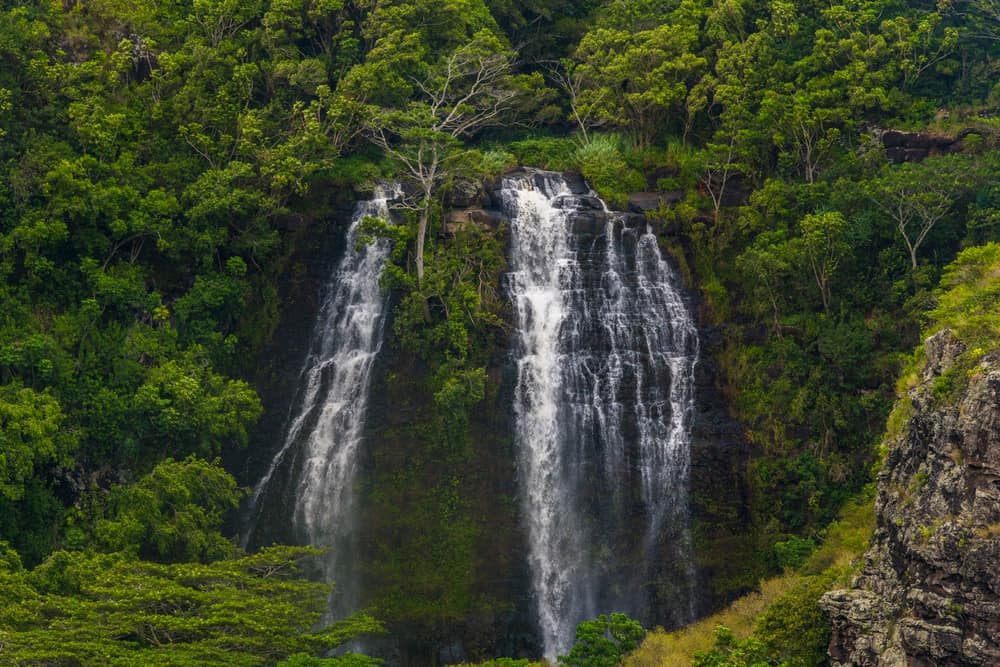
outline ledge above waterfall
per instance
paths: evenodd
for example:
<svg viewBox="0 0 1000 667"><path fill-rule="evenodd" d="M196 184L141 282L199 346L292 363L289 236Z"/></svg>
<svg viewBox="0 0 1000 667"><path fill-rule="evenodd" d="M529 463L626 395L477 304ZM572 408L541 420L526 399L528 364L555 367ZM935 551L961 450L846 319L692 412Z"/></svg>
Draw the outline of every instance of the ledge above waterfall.
<svg viewBox="0 0 1000 667"><path fill-rule="evenodd" d="M599 237L605 235L608 222L630 229L644 230L650 222L639 212L612 211L588 185L581 174L574 172L555 172L526 167L522 167L486 183L485 188L491 207L486 211L476 208L463 209L450 212L446 218L446 234L450 223L453 228L464 223L487 225L496 224L496 215L506 220L501 192L505 187L509 188L514 184L543 193L550 198L552 207L568 212L572 234L582 237Z"/></svg>

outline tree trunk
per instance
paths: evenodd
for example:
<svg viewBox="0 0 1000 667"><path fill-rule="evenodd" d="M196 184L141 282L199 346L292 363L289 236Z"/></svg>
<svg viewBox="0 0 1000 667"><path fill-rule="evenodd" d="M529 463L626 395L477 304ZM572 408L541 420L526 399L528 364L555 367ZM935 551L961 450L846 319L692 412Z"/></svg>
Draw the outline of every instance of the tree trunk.
<svg viewBox="0 0 1000 667"><path fill-rule="evenodd" d="M423 287L424 267L424 256L425 242L429 220L431 199L429 192L423 199L421 207L417 233L416 246L416 256L415 261L417 276L417 289L418 291ZM423 314L425 322L431 323L431 313L427 299L423 297Z"/></svg>
<svg viewBox="0 0 1000 667"><path fill-rule="evenodd" d="M429 202L426 198L421 207L416 242L416 254L415 261L418 287L422 286L424 271L424 257L425 239L427 230L429 215Z"/></svg>

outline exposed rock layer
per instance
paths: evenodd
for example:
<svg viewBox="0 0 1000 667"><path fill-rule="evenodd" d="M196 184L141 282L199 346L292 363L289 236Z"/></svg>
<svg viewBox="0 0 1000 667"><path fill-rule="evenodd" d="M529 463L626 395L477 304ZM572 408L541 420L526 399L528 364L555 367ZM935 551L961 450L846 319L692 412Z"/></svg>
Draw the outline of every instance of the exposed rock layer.
<svg viewBox="0 0 1000 667"><path fill-rule="evenodd" d="M851 590L829 592L820 602L831 615L833 630L830 652L833 665L931 667L1000 665L1000 407L1000 355L989 356L970 371L954 366L964 347L947 329L927 340L925 348L927 360L917 386L909 392L910 416L900 432L890 438L888 455L878 479L877 526L863 570ZM957 383L958 391L946 390Z"/></svg>
<svg viewBox="0 0 1000 667"><path fill-rule="evenodd" d="M955 136L930 132L911 132L891 129L877 132L889 160L894 163L909 162L919 162L930 156L960 152L965 149L964 138L974 131L970 129L963 130Z"/></svg>

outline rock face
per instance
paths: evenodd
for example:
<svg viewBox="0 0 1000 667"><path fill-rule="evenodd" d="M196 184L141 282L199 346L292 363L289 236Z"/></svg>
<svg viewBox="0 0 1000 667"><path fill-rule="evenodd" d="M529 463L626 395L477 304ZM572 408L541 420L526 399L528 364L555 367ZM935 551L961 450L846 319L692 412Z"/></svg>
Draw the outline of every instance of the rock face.
<svg viewBox="0 0 1000 667"><path fill-rule="evenodd" d="M925 342L927 361L917 386L910 391L911 413L901 432L890 439L888 455L878 479L877 526L862 572L850 590L828 592L820 602L832 619L833 635L829 650L833 666L884 666L931 667L1000 665L1000 354L988 356L969 372L967 383L950 398L940 397L951 376L943 378L963 351L963 344L945 329ZM953 375L965 375L965 369L955 368Z"/></svg>
<svg viewBox="0 0 1000 667"><path fill-rule="evenodd" d="M448 194L447 203L449 208L468 208L484 206L488 201L487 195L481 181L464 178L457 178L453 183L451 189Z"/></svg>
<svg viewBox="0 0 1000 667"><path fill-rule="evenodd" d="M954 136L928 132L910 132L891 129L880 131L878 135L890 161L896 163L921 161L930 156L961 152L964 148L963 139L973 131L969 129L963 131Z"/></svg>

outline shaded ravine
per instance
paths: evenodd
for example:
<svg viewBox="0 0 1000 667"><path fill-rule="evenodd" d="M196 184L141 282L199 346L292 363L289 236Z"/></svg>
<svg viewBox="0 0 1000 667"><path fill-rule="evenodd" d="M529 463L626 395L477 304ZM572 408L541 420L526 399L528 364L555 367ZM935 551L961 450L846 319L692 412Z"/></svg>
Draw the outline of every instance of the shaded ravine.
<svg viewBox="0 0 1000 667"><path fill-rule="evenodd" d="M353 212L343 255L324 288L323 296L284 431L282 444L260 481L254 486L242 545L257 547L270 527L263 525L276 514L291 521L297 542L329 548L323 560L324 579L337 582L337 591L331 610L335 615L353 611L360 601L359 578L356 568L357 542L356 486L373 364L382 346L388 299L378 284L390 249L387 240L359 243L362 223L366 217L389 218L389 203L401 195L397 186L379 186L370 200L358 202ZM277 513L267 506L272 503L286 505Z"/></svg>
<svg viewBox="0 0 1000 667"><path fill-rule="evenodd" d="M569 649L576 623L601 613L621 610L648 623L680 626L694 617L694 574L688 493L690 430L694 407L694 371L698 354L697 328L682 296L675 273L663 259L645 220L610 212L594 193L558 173L528 171L503 178L498 194L512 230L509 288L515 311L517 381L514 403L520 481L538 623L545 657L552 660Z"/></svg>

